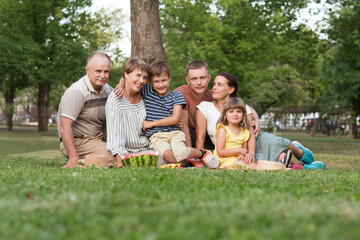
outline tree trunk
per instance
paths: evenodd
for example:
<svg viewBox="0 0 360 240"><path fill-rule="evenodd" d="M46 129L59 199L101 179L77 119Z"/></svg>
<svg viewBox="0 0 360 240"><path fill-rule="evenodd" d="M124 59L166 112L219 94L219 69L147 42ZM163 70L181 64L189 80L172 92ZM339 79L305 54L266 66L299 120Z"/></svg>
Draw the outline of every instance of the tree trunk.
<svg viewBox="0 0 360 240"><path fill-rule="evenodd" d="M358 138L358 128L356 120L356 117L351 117L349 124L349 138L351 139Z"/></svg>
<svg viewBox="0 0 360 240"><path fill-rule="evenodd" d="M159 0L130 0L131 8L131 57L138 57L142 59L149 64L161 60L166 60L166 57L162 42L160 22L159 11Z"/></svg>
<svg viewBox="0 0 360 240"><path fill-rule="evenodd" d="M7 128L9 132L13 130L13 122L14 104L15 93L16 87L12 84L13 80L14 79L10 79L10 85L8 89L4 92L5 98L5 106Z"/></svg>
<svg viewBox="0 0 360 240"><path fill-rule="evenodd" d="M278 131L279 130L281 129L278 129L278 125L277 127L276 122L278 118L278 113L276 112L274 112L273 120L274 126L274 132Z"/></svg>
<svg viewBox="0 0 360 240"><path fill-rule="evenodd" d="M50 84L46 83L40 83L39 85L38 102L37 107L38 105L38 131L40 132L49 130L48 129L48 121L49 117L48 114L49 102L49 98Z"/></svg>
<svg viewBox="0 0 360 240"><path fill-rule="evenodd" d="M353 101L353 106L354 116L351 118L352 122L350 131L353 138L359 138L358 130L357 117L360 116L360 103L359 98L360 100L360 94L358 94L358 95Z"/></svg>
<svg viewBox="0 0 360 240"><path fill-rule="evenodd" d="M319 116L319 118L317 118L310 131L309 135L312 137L314 137L316 133L318 126L322 118L322 116Z"/></svg>

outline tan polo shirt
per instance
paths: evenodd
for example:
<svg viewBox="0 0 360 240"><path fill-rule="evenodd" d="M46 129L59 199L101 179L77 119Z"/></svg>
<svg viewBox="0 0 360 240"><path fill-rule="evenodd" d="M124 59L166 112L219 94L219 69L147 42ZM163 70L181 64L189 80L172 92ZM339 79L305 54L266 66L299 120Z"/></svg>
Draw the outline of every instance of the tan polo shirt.
<svg viewBox="0 0 360 240"><path fill-rule="evenodd" d="M106 124L105 113L105 106L108 95L112 92L113 89L110 85L106 84L102 87L100 95L97 94L90 81L87 75L86 75L74 83L67 89L61 99L58 111L57 124L59 137L61 137L60 131L61 117L66 117L75 121L72 127L74 137L97 136L102 131L102 127Z"/></svg>

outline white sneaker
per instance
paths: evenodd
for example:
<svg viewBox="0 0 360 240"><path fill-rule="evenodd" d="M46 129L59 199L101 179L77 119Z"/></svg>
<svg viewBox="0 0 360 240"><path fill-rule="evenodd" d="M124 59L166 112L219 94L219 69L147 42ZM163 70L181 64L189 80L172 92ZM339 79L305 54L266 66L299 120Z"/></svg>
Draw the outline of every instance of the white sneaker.
<svg viewBox="0 0 360 240"><path fill-rule="evenodd" d="M209 168L217 168L219 165L219 161L211 152L211 151L205 149L201 149L206 152L202 158L200 160Z"/></svg>

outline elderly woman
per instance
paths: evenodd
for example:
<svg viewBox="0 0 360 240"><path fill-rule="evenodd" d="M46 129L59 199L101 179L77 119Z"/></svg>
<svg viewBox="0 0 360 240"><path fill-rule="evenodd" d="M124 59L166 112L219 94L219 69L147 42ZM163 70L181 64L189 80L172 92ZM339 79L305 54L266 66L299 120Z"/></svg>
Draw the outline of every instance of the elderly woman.
<svg viewBox="0 0 360 240"><path fill-rule="evenodd" d="M107 137L107 148L112 154L116 156L117 166L122 168L122 157L129 154L138 153L144 153L149 152L149 147L147 138L142 130L142 125L146 117L145 105L140 90L144 85L148 79L149 67L145 62L137 58L132 58L123 65L123 76L126 82L123 98L116 97L116 95L114 91L109 96L105 107L106 111Z"/></svg>
<svg viewBox="0 0 360 240"><path fill-rule="evenodd" d="M197 144L196 148L202 148L203 146L206 131L215 145L214 134L216 130L216 124L220 116L220 112L223 105L226 100L231 97L235 97L237 94L238 86L236 78L232 74L226 73L219 73L214 80L212 91L214 102L202 102L197 106L198 110L196 113L197 139ZM244 159L246 164L250 164L257 160L279 161L284 157L290 157L292 154L304 164L304 168L310 168L321 169L325 167L324 163L314 162L314 158L312 152L308 149L304 147L298 142L292 142L288 139L277 136L276 135L264 132L260 132L256 140L256 144L255 159L254 159L252 150L255 146L249 146L249 153ZM249 145L252 143L249 140Z"/></svg>

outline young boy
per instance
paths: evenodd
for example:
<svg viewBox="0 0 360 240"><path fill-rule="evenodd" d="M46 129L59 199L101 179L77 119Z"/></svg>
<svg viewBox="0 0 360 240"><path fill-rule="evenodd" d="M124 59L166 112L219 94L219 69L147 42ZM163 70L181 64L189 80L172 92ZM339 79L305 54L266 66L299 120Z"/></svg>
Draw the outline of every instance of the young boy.
<svg viewBox="0 0 360 240"><path fill-rule="evenodd" d="M155 151L159 152L159 156L164 159L167 163L177 163L187 158L198 158L208 167L218 167L218 161L209 150L199 150L191 148L186 145L185 135L176 124L179 122L182 110L186 103L181 92L177 91L170 91L170 86L171 76L170 69L165 61L154 62L150 67L150 84L145 84L141 91L145 102L147 118L143 123L143 130L145 131L145 135L149 137L150 145Z"/></svg>

